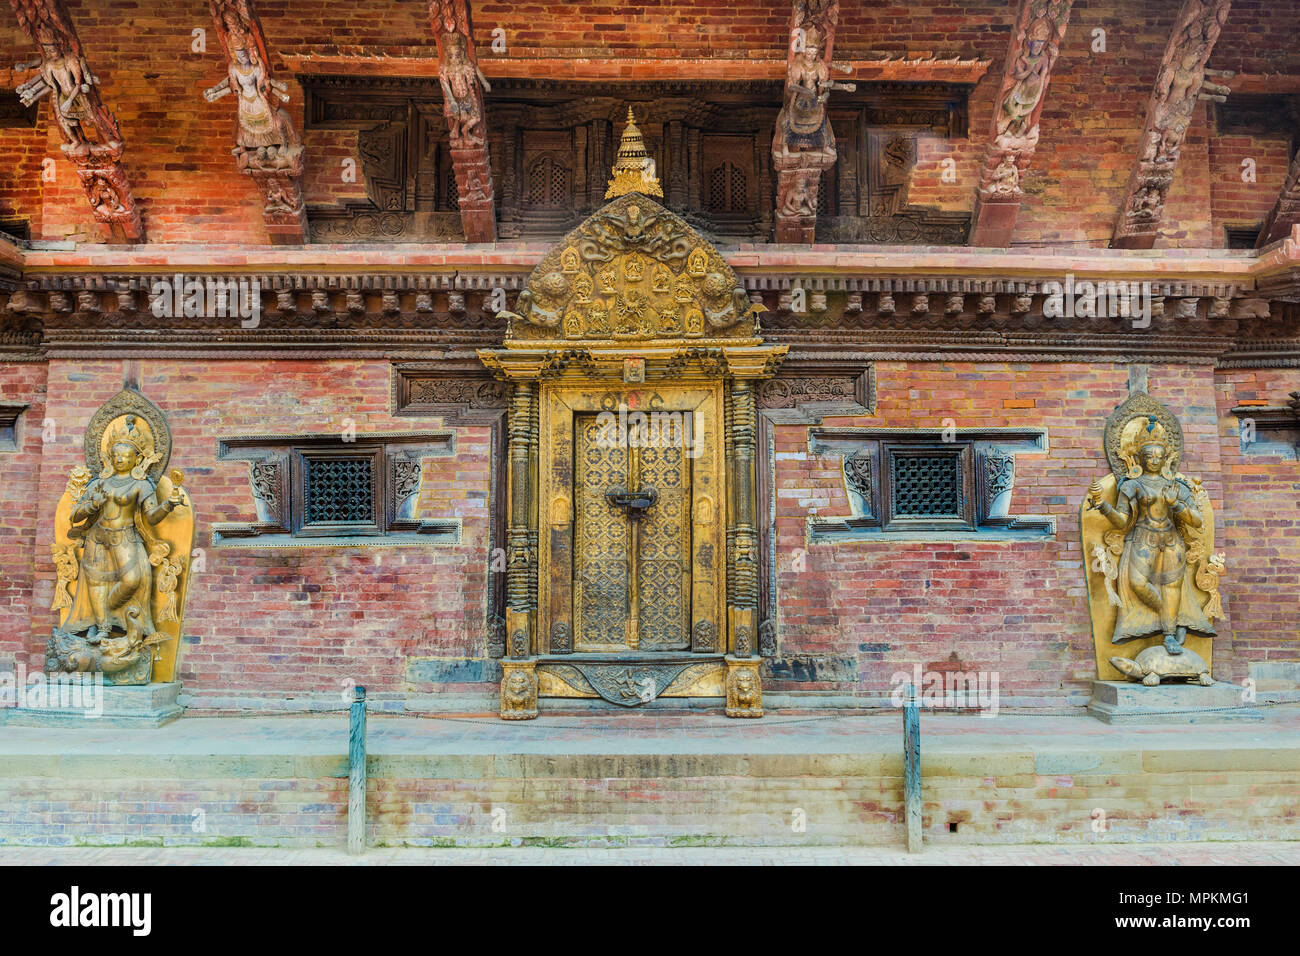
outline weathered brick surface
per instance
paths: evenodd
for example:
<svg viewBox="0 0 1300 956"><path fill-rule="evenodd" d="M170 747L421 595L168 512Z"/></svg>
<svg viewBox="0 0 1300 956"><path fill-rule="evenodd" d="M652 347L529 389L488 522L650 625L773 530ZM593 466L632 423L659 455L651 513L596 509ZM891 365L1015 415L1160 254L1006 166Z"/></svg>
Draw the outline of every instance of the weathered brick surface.
<svg viewBox="0 0 1300 956"><path fill-rule="evenodd" d="M199 517L196 544L203 549L205 569L194 574L186 616L181 678L192 693L280 690L300 693L337 691L348 678L380 692L403 690L406 657L481 657L485 653L489 432L486 427L458 428L455 457L426 459L418 515L461 519L464 526L460 545L393 548L218 549L210 546L213 522L255 520L246 462L217 462L218 438L255 434L340 433L351 419L360 441L369 433L437 428L437 420L390 417L388 362L228 362L143 362L140 382L143 392L166 412L173 432L172 466L182 468ZM70 469L81 461L81 436L92 412L122 387L121 362L54 362L49 366L56 401L44 412L56 423L58 440L45 446L34 509L22 499L35 485L35 462L27 463L28 483L3 490L20 502L0 527L20 523L0 543L14 558L20 573L7 577L14 627L5 629L6 638L25 647L30 667L38 663L54 616L48 610L55 576L49 551L55 507ZM20 613L28 593L36 579L29 616Z"/></svg>
<svg viewBox="0 0 1300 956"><path fill-rule="evenodd" d="M779 622L782 653L855 658L859 670L855 692L871 696L889 692L892 674L956 657L967 670L997 671L1004 696L1085 697L1096 675L1077 514L1090 481L1109 472L1101 447L1104 419L1127 395L1127 366L1106 364L909 363L881 362L877 366L877 416L852 420L852 424L905 428L941 428L949 418L958 428L1008 426L1047 428L1049 453L1018 454L1011 513L1055 516L1058 530L1051 540L1007 541L898 542L885 535L873 540L809 543L806 522L812 508L822 517L849 515L840 456L811 457L805 427L783 426L776 430L776 453L805 455L776 461ZM1221 507L1220 450L1212 368L1157 366L1149 370L1151 392L1181 417L1186 443L1183 472L1202 477L1216 507ZM774 689L844 689L844 685L775 682ZM1230 638L1216 643L1216 664L1225 665L1233 652ZM1230 577L1224 593L1241 585Z"/></svg>
<svg viewBox="0 0 1300 956"><path fill-rule="evenodd" d="M1223 588L1232 625L1237 679L1246 677L1245 662L1272 660L1295 660L1300 657L1300 465L1294 457L1243 452L1238 418L1230 410L1244 401L1283 405L1300 382L1293 369L1231 369L1215 375L1226 506L1220 533L1228 569Z"/></svg>
<svg viewBox="0 0 1300 956"><path fill-rule="evenodd" d="M187 612L182 678L198 709L241 710L296 706L289 697L326 702L346 679L362 682L398 709L403 694L481 692L492 689L491 669L447 666L483 659L489 562L487 535L490 453L487 427L458 428L456 456L426 460L421 515L463 519L462 543L428 548L213 549L211 523L253 519L247 462L216 462L217 439L240 435L340 431L351 418L359 434L438 426L437 420L390 417L388 363L375 361L142 363L142 390L168 413L174 432L173 465L184 469L197 509L206 569L196 574ZM895 427L1010 426L1047 428L1050 452L1018 455L1012 513L1056 517L1057 535L1046 540L914 542L881 539L809 543L805 522L813 507L823 518L849 513L839 457L810 457L806 428L782 425L776 432L777 554L781 655L836 663L815 669L821 680L772 679L772 691L829 690L866 699L889 693L893 674L914 668L997 671L1004 705L1079 702L1095 674L1078 533L1077 509L1090 480L1107 472L1100 445L1104 418L1127 394L1128 370L1123 364L881 363L877 364L878 414L840 423ZM1203 478L1217 509L1218 547L1229 559L1221 590L1229 617L1215 645L1216 674L1239 680L1252 660L1295 659L1300 638L1300 541L1294 518L1300 498L1294 460L1242 456L1230 410L1240 400L1282 401L1294 383L1285 371L1213 371L1210 366L1151 367L1150 390L1182 417L1187 443L1183 471ZM54 572L48 549L55 507L70 469L80 461L82 432L92 412L121 387L121 362L54 361L47 370L52 403L45 407L46 371L40 364L6 366L3 397L27 402L21 451L7 454L0 542L8 571L0 591L0 660L17 657L37 667L49 629ZM40 422L49 418L54 441L41 443Z"/></svg>
<svg viewBox="0 0 1300 956"><path fill-rule="evenodd" d="M745 775L485 778L381 777L371 779L367 800L367 840L371 846L620 845L890 845L903 841L902 779L898 771L881 773L867 765L821 776ZM923 810L924 837L929 845L1043 843L1054 844L1293 839L1298 777L1292 771L1176 772L1069 775L948 776L927 780ZM3 780L6 814L0 825L0 845L337 846L346 844L347 778L338 776L257 778L239 776L157 780L16 778ZM804 830L794 829L795 810L803 811Z"/></svg>
<svg viewBox="0 0 1300 956"><path fill-rule="evenodd" d="M0 451L0 565L6 570L0 576L0 669L8 669L14 659L22 653L34 609L35 574L34 553L43 545L48 556L48 543L38 544L35 533L39 517L39 481L42 455L46 368L42 363L0 365L0 401L29 404L18 422L18 449L13 451Z"/></svg>
<svg viewBox="0 0 1300 956"><path fill-rule="evenodd" d="M267 242L256 186L237 172L229 152L234 114L231 98L206 104L200 92L225 74L208 12L201 3L140 5L128 0L70 0L68 7L127 143L126 161L151 240L194 243L216 239ZM1042 136L1026 185L1015 241L1105 244L1136 153L1147 98L1178 7L1174 2L1136 7L1127 0L1076 4L1042 115ZM693 0L636 4L601 0L585 4L491 2L474 4L475 42L490 75L595 75L624 79L719 76L718 64L737 63L747 70L780 63L790 13L789 0L752 0L743 4ZM981 60L990 65L970 94L970 138L948 142L925 138L910 190L913 203L968 210L988 135L993 97L999 84L1015 5L931 0L921 4L842 4L836 49L841 59L873 60L881 56ZM287 61L304 70L383 72L385 60L403 64L399 72L433 74L433 38L424 4L365 0L334 11L306 11L282 1L257 5L278 75L290 85L289 115L303 131L303 96ZM1166 212L1162 246L1222 246L1221 221L1261 219L1275 197L1286 137L1254 142L1260 177L1254 185L1240 182L1240 137L1218 137L1203 105L1197 111ZM0 154L13 159L0 170L0 214L30 218L35 237L102 239L43 105L37 130L0 129ZM1263 74L1296 72L1291 38L1300 28L1300 9L1291 3L1234 4L1209 66L1249 73L1255 89L1269 86ZM355 135L325 130L304 133L308 159L306 193L309 203L347 202L363 197L361 184L341 181L339 160L355 153ZM0 47L25 58L33 48L11 17L0 18ZM191 30L208 30L207 52L191 52ZM40 181L40 160L54 158L56 181ZM957 182L943 182L941 161L956 160ZM492 53L493 29L505 29L506 52ZM1093 52L1094 30L1106 30L1106 52ZM31 75L9 75L10 87Z"/></svg>

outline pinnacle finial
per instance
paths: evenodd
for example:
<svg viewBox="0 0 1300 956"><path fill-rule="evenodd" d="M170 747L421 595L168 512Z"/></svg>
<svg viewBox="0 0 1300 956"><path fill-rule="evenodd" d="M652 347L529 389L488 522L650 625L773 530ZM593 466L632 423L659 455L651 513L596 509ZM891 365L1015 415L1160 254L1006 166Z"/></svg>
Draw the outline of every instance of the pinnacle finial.
<svg viewBox="0 0 1300 956"><path fill-rule="evenodd" d="M655 172L655 163L648 155L641 132L636 125L633 110L629 104L626 125L623 132L605 199L615 198L631 192L637 192L651 196L662 197L663 193Z"/></svg>

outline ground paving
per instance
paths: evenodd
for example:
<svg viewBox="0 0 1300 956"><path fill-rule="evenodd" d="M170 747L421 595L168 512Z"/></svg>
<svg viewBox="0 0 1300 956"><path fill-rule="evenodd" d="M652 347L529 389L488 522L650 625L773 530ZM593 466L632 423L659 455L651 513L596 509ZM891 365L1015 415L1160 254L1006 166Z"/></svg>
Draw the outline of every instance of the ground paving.
<svg viewBox="0 0 1300 956"><path fill-rule="evenodd" d="M170 847L160 848L0 848L0 865L87 866L174 865L224 866L331 865L366 866L401 865L848 865L965 866L982 865L1211 866L1300 865L1300 842L1274 843L1206 843L1057 846L1038 845L929 847L916 855L899 848L865 847L776 848L681 848L569 849L532 847L475 849L375 848L355 857L337 849L203 848Z"/></svg>
<svg viewBox="0 0 1300 956"><path fill-rule="evenodd" d="M901 714L859 716L774 714L758 721L738 721L714 715L661 716L631 712L605 716L542 716L532 721L506 722L489 715L456 717L372 716L368 722L367 748L371 754L684 754L736 754L897 753L901 751ZM1271 750L1300 748L1300 704L1263 707L1263 720L1188 725L1108 726L1088 716L1005 714L991 717L923 713L921 722L924 753L1174 750ZM130 731L96 726L93 720L73 727L6 727L0 737L0 757L28 755L183 754L187 755L346 754L348 717L341 714L320 716L238 717L187 717L157 729Z"/></svg>

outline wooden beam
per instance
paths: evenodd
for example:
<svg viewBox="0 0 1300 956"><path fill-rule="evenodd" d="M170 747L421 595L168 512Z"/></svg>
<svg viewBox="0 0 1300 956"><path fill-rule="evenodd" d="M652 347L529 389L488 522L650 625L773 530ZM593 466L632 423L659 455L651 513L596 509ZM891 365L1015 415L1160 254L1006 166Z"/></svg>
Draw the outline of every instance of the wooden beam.
<svg viewBox="0 0 1300 956"><path fill-rule="evenodd" d="M444 99L444 114L448 128L452 163L457 183L459 208L466 240L475 243L496 242L496 222L495 201L487 140L483 92L491 87L477 65L468 0L429 0L429 12L439 55L439 77Z"/></svg>
<svg viewBox="0 0 1300 956"><path fill-rule="evenodd" d="M1138 154L1114 227L1111 248L1151 249L1157 237L1165 203L1198 98L1226 93L1226 88L1205 79L1205 66L1230 9L1231 0L1184 0L1166 48L1149 102Z"/></svg>
<svg viewBox="0 0 1300 956"><path fill-rule="evenodd" d="M98 77L92 73L63 0L10 0L20 25L40 49L41 59L33 65L38 74L16 88L22 103L28 106L47 94L51 99L51 110L64 139L62 150L75 167L89 201L95 221L104 223L128 242L144 241L144 230L127 175L121 163L125 147L115 118L101 100Z"/></svg>
<svg viewBox="0 0 1300 956"><path fill-rule="evenodd" d="M1030 165L1039 139L1039 122L1052 69L1057 57L1071 10L1072 0L1022 0L1008 49L1003 78L995 103L991 140L976 191L970 246L1009 247L1023 195L1021 180Z"/></svg>
<svg viewBox="0 0 1300 956"><path fill-rule="evenodd" d="M263 215L272 242L283 244L303 244L310 236L300 181L304 168L303 146L289 116L279 105L289 99L286 85L273 78L263 30L250 0L209 0L210 11L227 60L228 78L205 91L204 96L210 102L232 94L238 104L234 153L238 170L255 180L265 199Z"/></svg>

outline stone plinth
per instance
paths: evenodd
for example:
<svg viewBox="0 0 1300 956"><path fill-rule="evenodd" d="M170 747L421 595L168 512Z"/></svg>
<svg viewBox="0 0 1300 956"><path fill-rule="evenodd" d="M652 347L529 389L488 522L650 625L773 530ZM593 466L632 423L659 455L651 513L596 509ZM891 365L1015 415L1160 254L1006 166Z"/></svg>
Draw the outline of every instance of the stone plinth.
<svg viewBox="0 0 1300 956"><path fill-rule="evenodd" d="M1163 683L1151 688L1135 681L1093 681L1093 695L1086 708L1092 716L1108 724L1142 723L1147 724L1195 724L1228 720L1261 719L1261 714L1257 708L1243 701L1243 688L1231 683L1219 682L1209 686L1201 686L1194 683Z"/></svg>
<svg viewBox="0 0 1300 956"><path fill-rule="evenodd" d="M180 717L185 709L178 702L182 682L172 682L135 686L121 686L103 685L102 712L97 716L91 716L95 712L84 707L21 707L0 711L0 722L6 726L111 728L160 727Z"/></svg>

